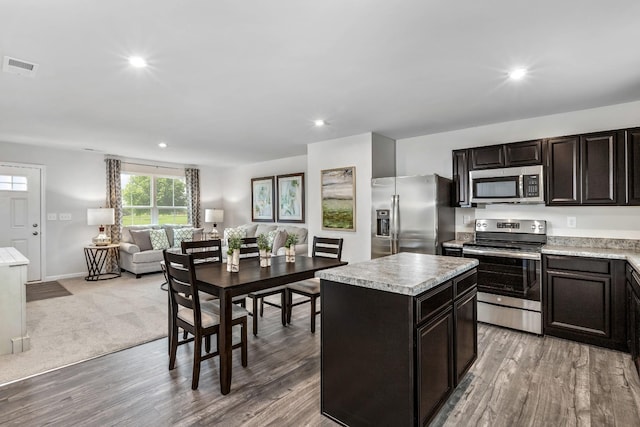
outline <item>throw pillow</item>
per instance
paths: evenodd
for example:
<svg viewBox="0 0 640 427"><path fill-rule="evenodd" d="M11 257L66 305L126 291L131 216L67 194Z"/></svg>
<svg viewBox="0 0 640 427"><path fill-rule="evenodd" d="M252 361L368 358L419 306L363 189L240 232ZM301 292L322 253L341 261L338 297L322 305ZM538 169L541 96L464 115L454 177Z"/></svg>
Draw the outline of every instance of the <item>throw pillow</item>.
<svg viewBox="0 0 640 427"><path fill-rule="evenodd" d="M150 230L149 232L151 244L153 250L161 250L170 248L170 245L167 236L166 232L163 228L158 230Z"/></svg>
<svg viewBox="0 0 640 427"><path fill-rule="evenodd" d="M173 230L173 238L174 242L173 247L176 248L181 248L181 242L186 241L184 242L189 242L193 241L194 229L192 228L177 228Z"/></svg>
<svg viewBox="0 0 640 427"><path fill-rule="evenodd" d="M150 238L150 229L144 230L129 230L132 237L133 243L139 247L140 251L144 251L151 250L152 246Z"/></svg>
<svg viewBox="0 0 640 427"><path fill-rule="evenodd" d="M272 253L276 254L279 248L283 247L285 243L288 236L287 232L284 230L279 230L276 234L273 240L272 247Z"/></svg>
<svg viewBox="0 0 640 427"><path fill-rule="evenodd" d="M245 238L246 236L246 231L244 228L238 227L236 228L226 228L224 231L224 240L223 244L226 245L228 241L229 238L234 237L241 238Z"/></svg>
<svg viewBox="0 0 640 427"><path fill-rule="evenodd" d="M279 232L277 230L273 230L266 233L266 234L269 245L273 248L273 243L277 233Z"/></svg>

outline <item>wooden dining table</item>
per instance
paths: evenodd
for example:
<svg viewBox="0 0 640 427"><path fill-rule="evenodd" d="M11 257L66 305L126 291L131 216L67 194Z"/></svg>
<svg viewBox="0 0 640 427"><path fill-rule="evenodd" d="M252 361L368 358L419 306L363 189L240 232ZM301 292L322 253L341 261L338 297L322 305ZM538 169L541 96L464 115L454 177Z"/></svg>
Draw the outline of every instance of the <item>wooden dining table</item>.
<svg viewBox="0 0 640 427"><path fill-rule="evenodd" d="M271 266L264 268L260 267L258 258L243 259L240 263L240 270L236 273L227 272L225 263L204 264L196 266L196 276L199 290L217 296L220 300L219 364L221 394L225 395L229 393L231 388L232 368L232 301L234 297L252 292L311 278L320 270L346 265L346 262L335 259L319 257L296 256L295 263L287 263L284 256L272 257Z"/></svg>

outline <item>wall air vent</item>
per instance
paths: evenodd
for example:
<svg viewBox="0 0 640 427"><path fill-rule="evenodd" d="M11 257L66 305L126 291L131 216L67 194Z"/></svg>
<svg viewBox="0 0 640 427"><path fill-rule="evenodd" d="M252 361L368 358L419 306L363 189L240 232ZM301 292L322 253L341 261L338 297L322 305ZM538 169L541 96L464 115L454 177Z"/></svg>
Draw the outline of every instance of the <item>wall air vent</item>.
<svg viewBox="0 0 640 427"><path fill-rule="evenodd" d="M34 77L39 66L38 64L28 62L20 59L14 58L8 56L4 56L3 61L3 71L9 73L21 75L30 77Z"/></svg>

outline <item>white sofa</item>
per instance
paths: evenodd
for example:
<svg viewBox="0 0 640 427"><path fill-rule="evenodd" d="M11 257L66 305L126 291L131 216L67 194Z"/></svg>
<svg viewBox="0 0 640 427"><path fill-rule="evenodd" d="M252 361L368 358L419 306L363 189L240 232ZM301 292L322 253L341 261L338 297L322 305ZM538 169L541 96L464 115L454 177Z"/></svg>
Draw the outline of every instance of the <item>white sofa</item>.
<svg viewBox="0 0 640 427"><path fill-rule="evenodd" d="M227 240L232 230L241 230L241 234L244 233L244 237L256 237L263 234L278 232L285 233L278 239L284 244L287 235L294 234L298 236L298 242L295 246L296 254L301 255L308 255L308 231L306 227L290 225L277 224L249 223L230 228L225 228L223 236L223 258L226 258ZM273 255L284 255L285 250L284 246L273 249Z"/></svg>
<svg viewBox="0 0 640 427"><path fill-rule="evenodd" d="M120 247L120 264L121 270L128 271L136 275L136 278L140 278L141 274L161 271L161 262L163 259L162 249L156 249L141 247L137 244L131 231L138 232L146 230L157 230L164 229L166 233L168 242L171 247L179 248L180 242L175 243L174 236L174 230L180 228L193 228L192 235L192 240L202 240L203 236L203 228L194 228L189 225L185 225L165 224L166 225L146 225L126 226L122 227L122 233Z"/></svg>

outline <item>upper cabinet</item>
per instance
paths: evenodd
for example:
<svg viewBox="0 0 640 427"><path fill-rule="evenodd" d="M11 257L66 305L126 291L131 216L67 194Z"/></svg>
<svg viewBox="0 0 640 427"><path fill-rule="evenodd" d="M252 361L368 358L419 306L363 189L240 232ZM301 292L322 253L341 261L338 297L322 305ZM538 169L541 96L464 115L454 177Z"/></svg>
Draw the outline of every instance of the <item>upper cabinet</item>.
<svg viewBox="0 0 640 427"><path fill-rule="evenodd" d="M546 205L640 205L640 128L605 131L593 133L473 148L453 151L453 174L456 198L454 202L455 206L470 207L468 170L536 165L544 164L546 168Z"/></svg>
<svg viewBox="0 0 640 427"><path fill-rule="evenodd" d="M618 149L617 132L611 131L609 132L584 135L580 136L580 161L582 197L581 201L582 205L614 205L618 203L618 187L619 169L618 162L619 156Z"/></svg>
<svg viewBox="0 0 640 427"><path fill-rule="evenodd" d="M640 128L636 128L634 129L629 129L624 131L625 151L624 149L626 160L625 164L626 174L625 172L624 189L626 197L625 203L631 205L640 205Z"/></svg>
<svg viewBox="0 0 640 427"><path fill-rule="evenodd" d="M453 206L460 207L470 207L469 198L468 150L464 149L462 150L453 150L453 171L452 175L453 181L453 187L452 196Z"/></svg>
<svg viewBox="0 0 640 427"><path fill-rule="evenodd" d="M621 161L622 157L622 145L618 143L618 131L604 132L549 139L547 143L547 205L608 205L625 204L620 195L621 184L624 180L624 169Z"/></svg>
<svg viewBox="0 0 640 427"><path fill-rule="evenodd" d="M475 148L470 149L471 166L471 170L498 168L505 167L506 163L505 158L505 151L503 145L494 145L496 146L491 146Z"/></svg>
<svg viewBox="0 0 640 427"><path fill-rule="evenodd" d="M470 148L470 170L523 166L535 165L539 165L543 163L542 146L543 148L542 140L534 140L514 143L474 148Z"/></svg>
<svg viewBox="0 0 640 427"><path fill-rule="evenodd" d="M547 141L548 164L547 173L547 200L549 205L576 205L580 203L580 187L578 158L579 146L579 141L578 137L565 137L561 138L552 138Z"/></svg>

